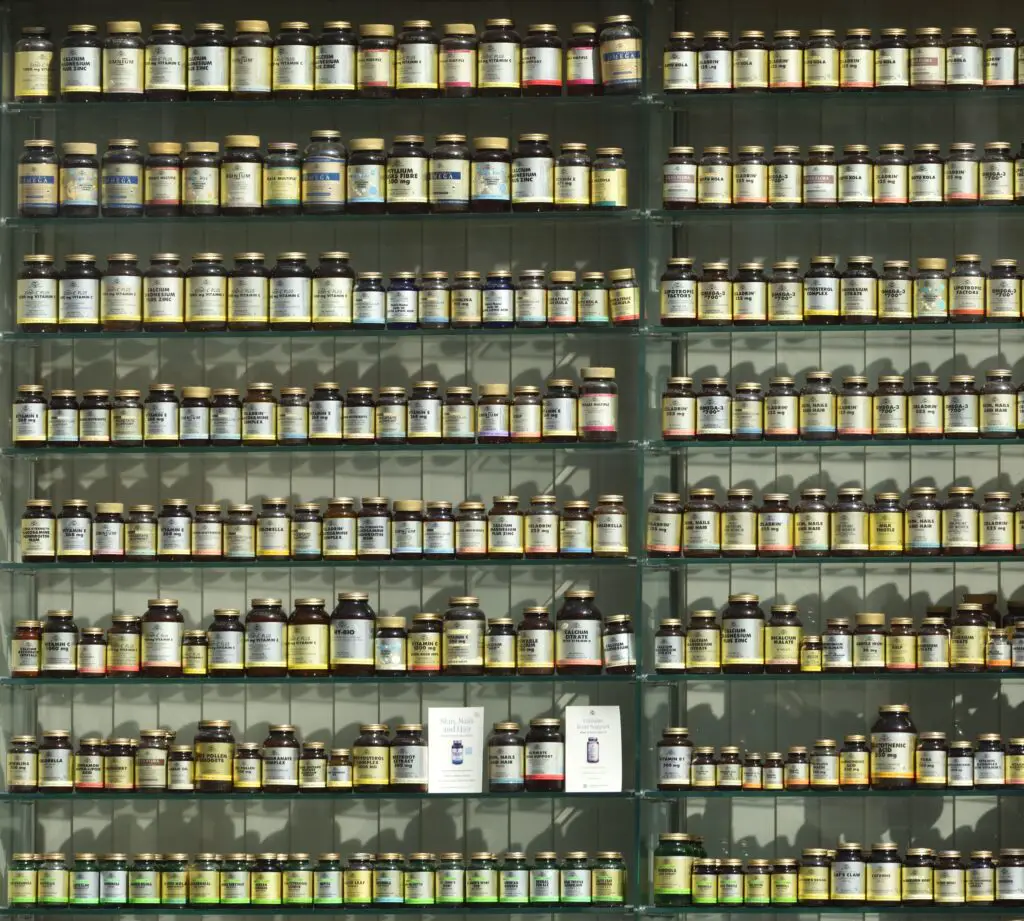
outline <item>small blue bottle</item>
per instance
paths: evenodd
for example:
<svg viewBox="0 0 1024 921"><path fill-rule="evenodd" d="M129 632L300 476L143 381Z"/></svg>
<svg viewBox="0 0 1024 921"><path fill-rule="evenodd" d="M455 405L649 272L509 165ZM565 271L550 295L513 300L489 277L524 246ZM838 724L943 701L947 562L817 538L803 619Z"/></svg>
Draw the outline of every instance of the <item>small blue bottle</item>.
<svg viewBox="0 0 1024 921"><path fill-rule="evenodd" d="M390 277L390 282L387 290L385 319L388 329L417 329L417 311L418 289L416 282L415 274L410 272L395 272Z"/></svg>
<svg viewBox="0 0 1024 921"><path fill-rule="evenodd" d="M514 324L514 302L515 288L513 284L511 272L502 270L488 273L483 295L483 328L511 328Z"/></svg>

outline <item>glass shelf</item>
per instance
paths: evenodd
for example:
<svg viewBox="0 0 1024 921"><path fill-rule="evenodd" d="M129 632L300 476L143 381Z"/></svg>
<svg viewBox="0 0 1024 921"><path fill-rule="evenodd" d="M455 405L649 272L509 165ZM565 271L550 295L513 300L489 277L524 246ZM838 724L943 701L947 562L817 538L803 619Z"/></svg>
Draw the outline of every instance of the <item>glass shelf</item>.
<svg viewBox="0 0 1024 921"><path fill-rule="evenodd" d="M630 453L642 447L641 443L634 441L608 443L596 442L556 443L543 441L536 443L517 443L489 444L485 443L451 444L348 444L332 445L310 444L263 446L153 446L134 448L107 446L57 446L41 448L0 447L0 456L37 460L50 458L97 457L122 457L211 456L322 453L333 454L419 454L436 452L451 453L473 452L487 454L508 451L517 453L532 452L543 450L601 454Z"/></svg>
<svg viewBox="0 0 1024 921"><path fill-rule="evenodd" d="M1011 905L944 904L908 905L889 905L867 904L859 906L836 904L817 906L795 904L745 905L691 905L675 908L647 905L635 906L636 913L657 916L745 914L784 915L798 914L815 916L839 914L850 915L879 915L897 917L909 914L934 915L955 915L962 919L977 915L993 915L1016 916L1021 914L1020 907Z"/></svg>
<svg viewBox="0 0 1024 921"><path fill-rule="evenodd" d="M677 111L700 107L722 107L726 105L750 105L762 108L767 104L796 105L803 103L832 104L843 102L875 107L886 103L900 107L921 105L930 102L947 106L958 99L973 106L981 102L1024 101L1024 86L986 88L975 90L942 89L936 90L905 89L897 90L868 89L862 90L809 91L805 90L712 93L704 92L674 93L659 93L653 98Z"/></svg>
<svg viewBox="0 0 1024 921"><path fill-rule="evenodd" d="M920 334L930 332L948 332L963 333L973 331L987 332L1006 329L1024 332L1024 321L987 321L983 323L964 323L960 322L896 324L842 324L815 326L796 324L749 326L724 325L720 326L702 326L698 325L681 327L652 326L644 331L647 338L661 340L695 337L725 337L734 338L790 335L804 339L809 335L866 335ZM1024 218L1024 208L1020 213Z"/></svg>
<svg viewBox="0 0 1024 921"><path fill-rule="evenodd" d="M539 793L533 792L465 794L461 793L375 792L351 792L323 791L295 793L171 793L164 791L140 792L96 792L0 793L0 803L38 803L57 802L111 803L122 805L127 802L234 802L246 805L258 802L288 802L323 801L344 802L356 800L371 801L401 800L426 802L437 800L512 800L546 802L563 799L621 799L632 800L640 798L636 792L627 790L615 792L577 793Z"/></svg>
<svg viewBox="0 0 1024 921"><path fill-rule="evenodd" d="M643 683L661 686L670 686L683 683L754 682L796 682L807 683L845 681L923 681L940 680L944 682L979 681L1024 681L1024 671L985 672L967 673L944 671L911 670L876 673L850 673L812 672L781 675L764 673L748 674L717 673L708 675L684 673L669 676L646 671L634 674L477 676L447 675L382 675L363 677L337 677L188 676L168 678L120 675L97 677L58 678L41 676L34 678L0 677L0 686L28 690L40 687L63 688L74 691L114 687L204 688L213 685L282 685L286 686L327 685L337 686L390 684L434 686L448 684L503 684L616 683L620 684Z"/></svg>
<svg viewBox="0 0 1024 921"><path fill-rule="evenodd" d="M289 569L363 569L367 570L417 568L484 568L523 567L546 568L597 566L601 567L632 568L638 565L637 559L628 557L588 557L583 559L563 558L558 559L466 560L394 560L368 561L358 560L324 561L265 560L260 562L246 561L193 561L177 563L143 562L127 561L110 564L89 561L52 563L0 562L0 571L37 574L43 573L68 574L79 572L112 572L133 570L190 571Z"/></svg>
<svg viewBox="0 0 1024 921"><path fill-rule="evenodd" d="M718 673L708 675L684 673L669 675L646 672L638 673L637 680L644 683L669 686L681 683L754 682L777 682L866 681L921 681L940 680L947 683L965 681L1011 681L1024 680L1024 671L954 672L947 670L915 670L904 671L887 671L875 673L855 673L809 672L782 675L765 673L744 674Z"/></svg>
<svg viewBox="0 0 1024 921"><path fill-rule="evenodd" d="M150 114L157 110L163 119L175 112L190 112L272 110L279 106L304 109L327 109L340 116L351 109L389 113L399 108L413 108L418 112L433 110L456 112L466 109L508 110L585 109L618 109L663 104L674 101L672 96L655 95L621 94L605 96L493 97L476 96L461 98L436 97L423 99L385 98L357 98L333 100L319 98L300 100L226 100L216 101L196 99L169 102L144 99L136 102L99 101L86 103L57 101L48 103L7 101L0 105L0 111L7 114L28 115L87 113L95 112L128 116Z"/></svg>
<svg viewBox="0 0 1024 921"><path fill-rule="evenodd" d="M438 226L471 223L475 225L545 227L552 223L563 225L579 224L608 226L644 220L648 212L636 209L609 209L605 212L594 210L577 212L561 211L530 212L413 214L354 214L346 213L325 215L315 214L236 216L231 215L203 216L93 218L46 217L42 218L10 217L2 219L3 226L17 230L36 230L42 228L72 229L76 227L108 226L112 229L149 226L161 229L176 226L201 227L205 230L221 225L244 225L250 230L262 225L288 225L312 223L359 224L431 223Z"/></svg>
<svg viewBox="0 0 1024 921"><path fill-rule="evenodd" d="M996 790L961 790L941 788L936 789L881 790L849 791L840 790L812 791L720 790L715 789L676 791L644 790L638 792L638 798L650 801L676 801L708 798L713 799L751 798L782 799L854 798L929 797L985 797L1024 796L1024 789L1005 788Z"/></svg>
<svg viewBox="0 0 1024 921"><path fill-rule="evenodd" d="M478 794L446 793L325 791L290 793L170 793L165 791L95 792L0 793L0 804L40 804L74 802L124 805L130 802L232 802L244 805L265 802L300 802L329 800L338 803L354 801L382 801L396 800L425 802L439 800L506 800L548 802L565 799L584 799L603 800L614 799L662 802L702 799L782 799L927 797L984 798L1024 796L1024 789L1005 788L996 790L958 790L942 788L930 789L846 791L840 790L818 791L710 790L689 789L684 791L630 790L612 792L504 793L483 792Z"/></svg>
<svg viewBox="0 0 1024 921"><path fill-rule="evenodd" d="M221 342L237 339L256 339L271 340L316 338L323 339L355 339L380 341L428 337L444 337L455 339L472 337L492 338L499 342L505 337L524 338L557 337L561 340L594 337L638 337L642 331L639 327L594 326L562 328L543 327L539 328L515 327L506 328L370 329L351 328L339 330L229 330L212 332L206 331L157 331L30 333L17 330L0 331L0 342L26 342L34 344L61 344L65 342L88 340L101 341L152 340Z"/></svg>
<svg viewBox="0 0 1024 921"><path fill-rule="evenodd" d="M936 566L947 567L958 564L970 564L1019 565L1024 564L1024 555L979 554L964 555L943 555L927 557L900 556L888 557L863 555L843 557L797 557L761 558L757 557L741 558L727 558L721 557L701 558L689 557L658 559L641 558L640 563L642 567L654 570L669 570L681 568L711 566L761 567L776 566L829 566L833 567L850 566L906 566L913 567Z"/></svg>
<svg viewBox="0 0 1024 921"><path fill-rule="evenodd" d="M131 904L122 906L55 906L35 905L0 908L0 917L87 915L91 917L114 917L121 918L137 915L163 915L175 917L260 916L290 916L313 915L323 918L358 915L379 917L389 915L442 916L499 915L538 915L589 914L618 915L632 913L638 909L630 905L577 905L545 904L514 906L485 904L435 905L382 904L370 906L223 905L217 904L188 906ZM978 910L972 906L971 913ZM961 915L964 907L959 906Z"/></svg>
<svg viewBox="0 0 1024 921"><path fill-rule="evenodd" d="M725 451L730 453L740 450L810 450L879 449L894 448L980 446L995 448L1007 446L1024 446L1024 438L928 438L889 439L862 438L850 439L773 441L769 440L728 440L718 441L696 440L676 442L656 441L647 446L650 453L674 455L694 451ZM21 451L6 449L10 453L25 454L34 453L28 450ZM68 449L67 453L71 453L76 449Z"/></svg>
<svg viewBox="0 0 1024 921"><path fill-rule="evenodd" d="M679 211L657 209L649 212L652 220L678 227L694 222L766 221L810 219L817 218L847 221L856 218L874 222L893 220L909 221L918 218L934 221L937 215L943 215L942 223L954 224L953 215L958 219L1016 215L1024 219L1024 207L1012 204L990 205L938 206L890 206L858 207L841 206L782 208L701 208Z"/></svg>
<svg viewBox="0 0 1024 921"><path fill-rule="evenodd" d="M618 674L580 675L532 675L500 676L430 675L410 673L401 675L380 675L364 677L332 676L325 677L203 676L184 676L180 678L157 678L145 676L111 675L100 677L57 678L45 676L34 678L0 677L0 686L27 689L41 687L66 688L77 691L115 686L181 688L202 688L212 685L282 685L289 686L324 685L333 686L391 684L405 686L411 684L430 686L450 684L507 684L526 683L530 684L587 683L636 683L636 675Z"/></svg>

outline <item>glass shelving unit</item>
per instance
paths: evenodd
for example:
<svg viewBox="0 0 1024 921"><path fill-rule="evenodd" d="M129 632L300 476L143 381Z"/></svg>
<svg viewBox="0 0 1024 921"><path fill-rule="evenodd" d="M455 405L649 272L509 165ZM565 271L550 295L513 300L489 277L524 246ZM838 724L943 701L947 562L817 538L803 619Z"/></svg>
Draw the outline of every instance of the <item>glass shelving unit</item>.
<svg viewBox="0 0 1024 921"><path fill-rule="evenodd" d="M1024 90L924 93L660 94L660 49L669 28L761 28L738 0L701 8L684 0L623 2L643 25L649 69L643 96L623 98L65 105L1 104L5 186L0 192L4 290L5 400L19 383L38 380L82 388L174 376L179 384L196 382L209 364L235 380L350 377L402 384L420 373L518 382L591 364L614 364L620 372L620 415L637 423L632 435L614 445L398 445L140 449L70 448L18 449L0 444L4 521L0 583L4 646L14 619L73 605L91 626L114 610L135 610L150 593L178 595L206 622L210 608L261 594L367 587L386 611L435 610L449 593L480 591L490 615L556 599L573 584L595 586L603 610L634 613L638 675L307 679L0 679L0 723L9 732L64 726L107 732L191 721L223 715L247 724L287 718L333 728L367 719L421 718L431 705L487 705L488 716L555 714L566 702L617 703L623 714L626 790L619 794L482 797L487 813L468 806L459 826L463 849L523 842L530 847L621 847L631 870L628 905L436 906L428 914L873 915L1016 915L1010 906L697 905L671 910L649 904L650 855L658 830L695 830L715 844L714 856L787 856L837 829L867 842L885 835L904 846L918 834L951 846L1016 846L1017 789L800 792L653 789L650 760L662 726L689 725L704 744L758 746L869 730L873 709L897 696L927 717L918 725L952 732L1013 731L1023 672L660 676L651 670L652 635L660 618L723 605L732 592L756 591L767 601L798 601L812 631L833 614L876 609L898 616L973 589L1011 596L1024 581L1022 557L984 556L646 560L641 554L644 509L651 491L710 484L798 489L827 479L866 485L970 478L978 485L1021 479L1020 441L987 439L801 442L661 443L657 393L670 373L727 374L734 382L818 367L872 375L941 366L944 374L1020 360L1020 323L665 328L658 325L657 281L669 255L741 261L871 252L877 260L978 250L987 260L1020 253L1020 206L666 211L660 207L660 163L669 144L877 143L963 140L990 141L1018 116ZM510 135L529 130L626 147L632 178L630 209L610 213L96 220L22 219L12 209L13 162L23 137L218 137L244 126L265 136L301 140L308 129L341 124L346 137L449 130ZM31 334L13 328L13 272L24 252L201 250L332 248L337 245L367 269L608 268L635 264L641 285L643 316L637 328L344 330ZM21 505L30 494L97 495L108 459L140 461L162 496L179 492L239 500L286 490L296 496L345 494L458 495L561 489L574 497L612 490L628 493L632 556L625 559L137 564L27 564L13 549ZM17 850L73 850L79 834L99 850L226 850L243 834L252 850L263 835L276 835L281 849L362 849L329 803L359 802L367 832L383 850L454 846L428 795L265 795L245 801L246 825L178 827L163 817L132 837L111 815L139 804L240 802L238 797L0 795L0 860ZM190 915L421 914L422 906L344 907L337 911L289 906L132 906L87 913ZM70 20L58 0L13 0L2 24L6 56L19 26L47 17L58 30ZM311 845L259 812L269 802L311 803ZM140 14L123 0L82 1L78 22ZM596 17L595 0L573 0L551 14L567 23ZM73 812L75 803L110 804L109 816L48 815L51 800ZM154 489L126 474L117 498L153 502ZM187 24L202 17L198 4L184 0L171 15ZM67 909L7 907L0 916L68 914ZM792 16L818 25L821 11L803 0ZM524 813L532 802L551 807L536 823ZM828 26L862 25L831 9ZM474 18L507 13L484 2ZM417 817L403 824L389 809L392 804ZM400 4L381 18L398 22L406 11ZM314 0L306 18L329 12ZM452 807L472 797L438 797ZM183 688L201 695L177 702Z"/></svg>

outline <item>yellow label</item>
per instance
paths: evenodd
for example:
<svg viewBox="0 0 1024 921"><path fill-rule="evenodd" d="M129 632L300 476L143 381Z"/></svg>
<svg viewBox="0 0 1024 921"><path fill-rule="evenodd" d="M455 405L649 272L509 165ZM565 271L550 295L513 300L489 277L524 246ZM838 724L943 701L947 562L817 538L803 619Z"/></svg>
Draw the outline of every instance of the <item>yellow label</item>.
<svg viewBox="0 0 1024 921"><path fill-rule="evenodd" d="M753 874L747 873L744 877L744 901L747 903L767 903L769 900L769 876L766 874Z"/></svg>
<svg viewBox="0 0 1024 921"><path fill-rule="evenodd" d="M50 78L53 51L18 51L15 55L15 76L14 96L19 99L44 97L52 93Z"/></svg>
<svg viewBox="0 0 1024 921"><path fill-rule="evenodd" d="M208 672L208 647L204 645L182 645L182 656L183 674L191 676L205 676Z"/></svg>
<svg viewBox="0 0 1024 921"><path fill-rule="evenodd" d="M609 168L593 167L591 171L591 208L605 207L624 208L628 207L627 182L627 171L623 168L613 167Z"/></svg>
<svg viewBox="0 0 1024 921"><path fill-rule="evenodd" d="M951 631L950 642L950 664L954 669L959 665L972 665L983 666L985 662L985 651L987 643L988 628L980 625L974 626L963 626L954 624Z"/></svg>
<svg viewBox="0 0 1024 921"><path fill-rule="evenodd" d="M800 660L800 648L803 632L800 626L773 626L769 625L765 629L765 665L798 665Z"/></svg>
<svg viewBox="0 0 1024 921"><path fill-rule="evenodd" d="M822 671L822 649L820 645L811 647L805 643L801 646L800 653L800 668L801 672L815 673Z"/></svg>
<svg viewBox="0 0 1024 921"><path fill-rule="evenodd" d="M134 759L130 756L114 756L106 755L103 760L103 767L104 789L109 790L134 790Z"/></svg>
<svg viewBox="0 0 1024 921"><path fill-rule="evenodd" d="M194 904L208 904L217 902L219 895L219 870L201 870L191 869L189 872L188 883L189 888L188 901ZM164 878L169 874L164 873Z"/></svg>
<svg viewBox="0 0 1024 921"><path fill-rule="evenodd" d="M772 872L771 877L770 893L772 903L792 903L796 901L797 897L796 872Z"/></svg>
<svg viewBox="0 0 1024 921"><path fill-rule="evenodd" d="M1020 754L1007 754L1004 761L1005 781L1006 785L1024 785L1024 755Z"/></svg>
<svg viewBox="0 0 1024 921"><path fill-rule="evenodd" d="M916 668L916 637L910 636L890 635L886 640L886 668L897 670L911 670Z"/></svg>
<svg viewBox="0 0 1024 921"><path fill-rule="evenodd" d="M441 661L441 640L439 634L420 633L411 635L408 640L408 647L409 669L413 671L439 671Z"/></svg>
<svg viewBox="0 0 1024 921"><path fill-rule="evenodd" d="M882 512L870 511L869 516L869 550L874 551L903 551L903 515L902 511Z"/></svg>
<svg viewBox="0 0 1024 921"><path fill-rule="evenodd" d="M287 661L289 669L298 671L327 670L329 651L329 624L291 624L287 634Z"/></svg>
<svg viewBox="0 0 1024 921"><path fill-rule="evenodd" d="M904 901L933 901L933 872L931 867L902 867L902 897Z"/></svg>
<svg viewBox="0 0 1024 921"><path fill-rule="evenodd" d="M721 667L720 637L720 630L699 630L690 629L686 635L686 658L687 668L710 668L717 669Z"/></svg>
<svg viewBox="0 0 1024 921"><path fill-rule="evenodd" d="M352 749L353 771L353 786L358 787L368 785L389 784L389 748L385 746L373 746L371 747L356 747Z"/></svg>
<svg viewBox="0 0 1024 921"><path fill-rule="evenodd" d="M251 892L252 904L281 904L282 875L280 871L258 871L254 870L251 874Z"/></svg>
<svg viewBox="0 0 1024 921"><path fill-rule="evenodd" d="M354 903L358 904L371 902L372 874L371 870L354 870L346 869L343 874L343 899L345 903Z"/></svg>
<svg viewBox="0 0 1024 921"><path fill-rule="evenodd" d="M234 749L233 743L223 742L197 742L195 744L195 782L209 781L232 782L232 764Z"/></svg>
<svg viewBox="0 0 1024 921"><path fill-rule="evenodd" d="M798 884L798 900L829 900L829 867L803 866L799 869Z"/></svg>
<svg viewBox="0 0 1024 921"><path fill-rule="evenodd" d="M18 164L18 171L19 205L55 205L58 201L58 167L54 164Z"/></svg>
<svg viewBox="0 0 1024 921"><path fill-rule="evenodd" d="M869 753L865 751L854 751L850 752L841 752L839 760L840 785L865 785L869 783Z"/></svg>
<svg viewBox="0 0 1024 921"><path fill-rule="evenodd" d="M654 892L659 895L689 895L691 891L693 857L687 856L655 856L654 861Z"/></svg>
<svg viewBox="0 0 1024 921"><path fill-rule="evenodd" d="M714 873L708 874L701 872L693 874L692 880L692 897L694 904L702 904L714 903L717 899L717 877Z"/></svg>

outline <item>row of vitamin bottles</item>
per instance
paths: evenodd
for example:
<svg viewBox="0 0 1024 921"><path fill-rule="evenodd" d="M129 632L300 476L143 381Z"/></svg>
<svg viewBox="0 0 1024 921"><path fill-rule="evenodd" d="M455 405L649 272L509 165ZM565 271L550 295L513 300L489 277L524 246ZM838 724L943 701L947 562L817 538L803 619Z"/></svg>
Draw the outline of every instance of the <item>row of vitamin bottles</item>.
<svg viewBox="0 0 1024 921"><path fill-rule="evenodd" d="M16 283L17 329L30 333L163 331L170 332L378 329L566 328L576 326L637 326L641 305L636 270L629 268L577 273L567 270L522 269L515 281L511 270L439 272L354 272L347 251L320 252L318 266L312 268L304 252L281 252L273 269L266 266L263 252L235 253L233 267L226 267L221 253L194 253L192 264L183 270L178 253L153 253L148 268L141 269L135 253L109 254L105 271L97 267L94 254L69 254L62 269L55 268L55 257L49 254L25 255Z"/></svg>
<svg viewBox="0 0 1024 921"><path fill-rule="evenodd" d="M496 496L489 511L482 501L465 500L453 511L452 502L363 497L359 511L349 497L332 498L323 511L319 502L292 503L285 497L266 498L258 515L249 504L229 504L224 515L219 503L196 503L194 510L187 499L165 499L158 514L154 505L131 505L126 516L123 503L99 502L91 512L88 500L64 500L60 514L55 516L51 500L29 499L20 524L21 561L29 563L78 562L191 562L354 561L485 560L621 557L628 556L628 516L623 495L603 494L593 510L588 500L568 500L560 513L555 496L534 496L528 509L520 508L518 495Z"/></svg>
<svg viewBox="0 0 1024 921"><path fill-rule="evenodd" d="M976 27L955 26L947 40L939 27L917 27L912 39L905 28L884 28L876 41L869 28L850 28L841 42L832 28L812 29L805 40L798 29L776 29L770 41L762 30L743 30L734 41L728 31L705 31L699 43L692 31L673 31L664 49L662 62L663 88L665 93L790 92L803 90L817 92L884 90L956 90L1003 89L1024 82L1024 54L1020 52L1015 29L1003 26L995 27L986 41L980 38Z"/></svg>
<svg viewBox="0 0 1024 921"><path fill-rule="evenodd" d="M705 262L699 275L694 270L692 257L671 257L659 281L660 321L663 326L753 326L766 324L819 326L832 325L983 323L987 320L1019 321L1022 313L1022 284L1016 259L996 259L986 273L979 254L958 254L951 272L944 258L918 257L914 273L909 260L885 260L881 274L875 269L873 256L849 256L845 270L839 272L835 255L811 256L809 270L801 275L799 261L784 260L773 263L773 272L766 275L763 261L742 262L733 274L727 262Z"/></svg>
<svg viewBox="0 0 1024 921"><path fill-rule="evenodd" d="M726 504L718 505L715 488L692 488L685 504L678 493L655 493L646 516L645 551L649 558L700 557L768 558L807 557L815 558L872 555L882 557L994 554L1009 555L1024 549L1024 498L1014 506L1009 491L986 492L982 504L975 500L972 485L949 486L946 500L939 500L934 486L914 486L904 502L899 492L875 492L873 505L863 501L863 487L841 487L834 503L827 502L827 490L815 487L802 490L799 501L792 505L788 493L764 492L759 506L753 501L753 489L730 488Z"/></svg>
<svg viewBox="0 0 1024 921"><path fill-rule="evenodd" d="M915 144L913 159L907 158L904 144L883 144L874 158L866 144L845 145L842 156L837 162L834 145L810 145L805 159L796 145L776 145L770 159L761 145L740 146L735 159L726 146L707 146L698 160L693 146L671 146L662 167L662 204L666 210L748 208L776 208L867 207L1003 205L1024 202L1024 145L1015 157L1008 141L986 142L980 157L973 142L955 142L944 159L937 143Z"/></svg>
<svg viewBox="0 0 1024 921"><path fill-rule="evenodd" d="M15 677L71 678L89 676L173 678L206 674L224 677L365 677L409 674L422 676L573 675L630 674L636 670L632 617L626 614L604 616L589 589L569 589L552 622L550 610L543 606L527 606L518 624L510 617L487 617L476 596L452 596L445 614L423 613L414 615L410 629L404 616L377 616L365 592L342 592L329 615L323 598L296 598L291 615L286 614L280 598L253 598L244 622L238 609L216 609L207 630L185 630L185 618L174 598L151 599L145 615L114 614L111 628L79 627L71 610L50 610L44 621L18 620L11 642L11 674Z"/></svg>
<svg viewBox="0 0 1024 921"><path fill-rule="evenodd" d="M223 22L198 22L187 39L179 23L154 23L146 39L139 21L107 21L104 39L93 24L71 24L58 49L53 46L50 26L24 26L14 49L14 99L19 102L172 101L278 100L374 98L561 96L564 87L568 96L636 94L640 91L643 66L641 34L628 14L607 15L600 26L586 22L573 23L571 37L562 41L554 24L531 24L524 39L509 18L487 18L480 34L472 23L446 23L442 34L426 19L404 20L400 30L388 23L364 23L355 28L346 20L328 20L318 36L305 21L283 21L274 37L266 20L236 20L234 38L228 38Z"/></svg>
<svg viewBox="0 0 1024 921"><path fill-rule="evenodd" d="M76 853L70 866L63 853L15 853L8 868L8 904L12 906L85 907L134 905L199 906L352 906L437 905L446 907L543 904L554 905L624 905L627 891L627 867L620 851L568 851L560 858L555 851L538 851L530 862L525 852L509 851L500 859L492 852L475 852L466 857L462 852L353 853L344 862L338 853L324 853L314 862L308 853L214 854L136 854L131 862L125 853Z"/></svg>
<svg viewBox="0 0 1024 921"><path fill-rule="evenodd" d="M279 398L272 383L249 382L243 400L238 389L184 386L179 397L173 384L153 383L144 402L139 390L120 390L92 389L84 391L80 401L75 390L53 389L48 400L42 385L20 385L12 409L14 445L21 447L92 445L121 447L162 446L255 446L321 444L387 444L587 442L612 442L618 438L618 391L615 368L581 368L582 385L567 378L550 378L543 394L537 386L523 385L513 388L506 384L481 384L479 401L474 399L472 386L451 386L442 394L438 381L414 381L408 394L405 387L351 387L344 397L338 382L315 383L311 399L305 387L281 387Z"/></svg>
<svg viewBox="0 0 1024 921"><path fill-rule="evenodd" d="M652 897L655 906L678 907L697 905L864 906L867 910L902 905L1024 905L1024 848L1001 848L997 857L990 850L974 850L966 861L959 851L917 847L908 849L902 858L897 843L879 842L866 849L858 843L841 841L833 848L804 848L801 858L752 859L746 862L739 858L708 859L702 837L683 833L662 833L652 860Z"/></svg>
<svg viewBox="0 0 1024 921"><path fill-rule="evenodd" d="M892 789L891 771L886 771L887 743L883 735L879 744L879 757L875 756L875 738L858 734L846 735L841 749L833 739L817 739L810 750L804 746L791 746L785 756L780 752L743 752L740 746L721 746L717 754L714 746L693 746L686 727L668 727L657 745L657 787L664 791L737 790L779 792L865 791L872 789ZM975 744L963 739L948 741L945 732L923 732L918 735L913 757L912 786L917 789L943 789L986 792L1024 787L1024 738L1010 738L1005 744L998 733L980 733ZM880 708L884 718L887 711L903 705ZM874 770L881 761L882 771Z"/></svg>
<svg viewBox="0 0 1024 921"><path fill-rule="evenodd" d="M1024 433L1024 385L1015 387L1010 369L993 369L985 372L985 382L979 390L974 374L951 375L947 389L940 387L938 375L915 375L909 389L903 375L881 375L873 392L865 375L843 376L841 390L833 386L833 374L826 371L807 371L804 386L798 390L791 376L772 376L766 389L757 381L737 383L731 391L725 377L704 378L699 391L694 390L692 376L670 376L661 396L662 436L666 441L703 440L734 440L806 441L923 438L1015 438Z"/></svg>
<svg viewBox="0 0 1024 921"><path fill-rule="evenodd" d="M327 748L324 742L300 741L295 727L289 724L270 724L264 743L236 743L229 720L202 720L191 745L174 744L176 733L170 730L143 730L140 739L82 736L76 753L67 730L43 730L41 743L34 735L13 735L7 753L7 790L12 793L122 793L164 791L175 793L294 793L331 792L387 793L392 792L429 793L429 750L422 723L400 723L393 738L387 724L362 724L351 748ZM517 721L496 722L486 745L485 784L491 793L555 793L564 791L566 774L565 741L560 718L532 718L524 737ZM458 739L445 754L446 763L461 764L465 757L465 746ZM595 763L601 758L599 740L590 737L587 757Z"/></svg>
<svg viewBox="0 0 1024 921"><path fill-rule="evenodd" d="M797 604L773 604L767 618L755 594L734 594L719 620L716 610L694 610L685 631L682 618L663 618L654 637L654 675L708 674L836 674L977 673L1024 669L1024 632L1017 625L1024 617L1021 602L1011 602L1005 620L995 610L990 595L969 595L956 608L930 607L918 628L911 617L895 617L889 622L883 612L856 613L853 628L848 617L828 617L821 634L806 633Z"/></svg>
<svg viewBox="0 0 1024 921"><path fill-rule="evenodd" d="M150 218L275 215L393 214L540 212L626 209L628 205L628 171L621 146L600 146L592 159L585 143L563 142L557 158L547 133L522 133L513 151L508 137L475 137L472 151L464 134L438 134L433 150L427 149L423 135L398 134L388 152L383 138L352 138L349 154L336 131L317 131L303 153L295 142L270 142L265 156L258 135L227 135L222 156L217 142L156 142L149 144L149 157L143 158L135 139L113 139L100 162L94 142L63 142L60 158L53 139L25 140L17 171L17 215L26 218Z"/></svg>

